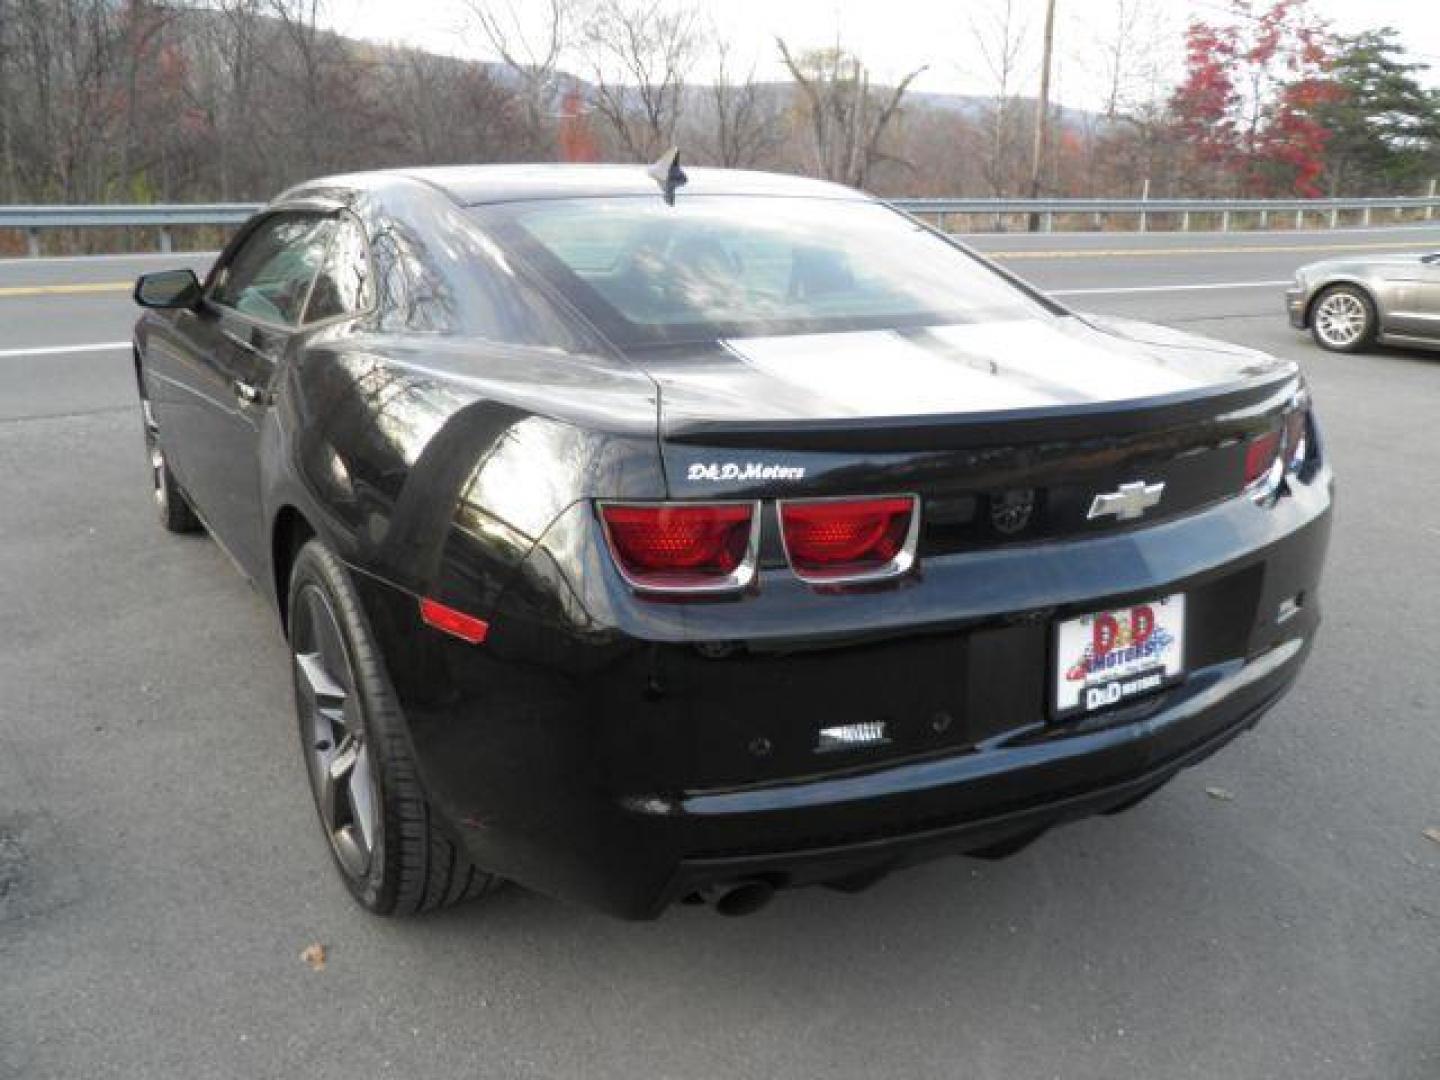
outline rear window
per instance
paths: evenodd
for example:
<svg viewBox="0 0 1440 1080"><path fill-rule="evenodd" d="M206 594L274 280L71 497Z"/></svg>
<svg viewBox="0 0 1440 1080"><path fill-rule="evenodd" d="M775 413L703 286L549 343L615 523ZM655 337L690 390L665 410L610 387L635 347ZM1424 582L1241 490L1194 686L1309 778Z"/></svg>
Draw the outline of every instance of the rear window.
<svg viewBox="0 0 1440 1080"><path fill-rule="evenodd" d="M672 207L657 196L534 201L484 208L485 222L613 337L625 343L692 340L1035 318L1048 310L975 259L897 213L877 204L820 199L741 196L686 196L682 189Z"/></svg>

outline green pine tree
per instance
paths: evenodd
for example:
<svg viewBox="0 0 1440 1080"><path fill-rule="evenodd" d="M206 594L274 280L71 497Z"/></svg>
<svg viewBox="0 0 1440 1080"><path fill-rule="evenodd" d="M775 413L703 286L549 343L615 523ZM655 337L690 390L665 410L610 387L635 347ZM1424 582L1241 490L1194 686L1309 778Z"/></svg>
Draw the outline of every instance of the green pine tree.
<svg viewBox="0 0 1440 1080"><path fill-rule="evenodd" d="M1426 90L1414 76L1428 65L1406 61L1397 30L1388 27L1340 38L1329 77L1340 92L1331 100L1315 106L1314 117L1331 132L1325 149L1327 186L1333 195L1412 194L1440 172L1440 93Z"/></svg>

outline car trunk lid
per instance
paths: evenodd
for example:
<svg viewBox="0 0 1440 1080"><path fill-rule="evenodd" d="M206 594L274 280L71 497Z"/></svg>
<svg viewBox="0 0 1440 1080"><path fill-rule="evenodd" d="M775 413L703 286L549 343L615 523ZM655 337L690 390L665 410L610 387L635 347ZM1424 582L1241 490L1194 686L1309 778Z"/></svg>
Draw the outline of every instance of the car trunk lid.
<svg viewBox="0 0 1440 1080"><path fill-rule="evenodd" d="M1162 520L1238 495L1244 483L1246 445L1273 425L1299 385L1295 365L1159 327L1068 317L911 330L754 338L648 351L635 359L661 387L660 444L669 491L676 498L774 498L916 492L924 504L923 552L951 551L973 546L1079 535ZM1096 504L1096 498L1138 483L1158 492L1154 506L1126 511L1125 501Z"/></svg>

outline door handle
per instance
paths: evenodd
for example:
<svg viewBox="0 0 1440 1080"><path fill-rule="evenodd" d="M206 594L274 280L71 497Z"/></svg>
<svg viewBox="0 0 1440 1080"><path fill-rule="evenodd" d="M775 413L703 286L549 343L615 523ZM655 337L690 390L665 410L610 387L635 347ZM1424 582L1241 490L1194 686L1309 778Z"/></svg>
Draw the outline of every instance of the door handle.
<svg viewBox="0 0 1440 1080"><path fill-rule="evenodd" d="M232 382L236 397L242 402L248 404L257 404L262 400L263 392L261 388L252 384L237 379Z"/></svg>

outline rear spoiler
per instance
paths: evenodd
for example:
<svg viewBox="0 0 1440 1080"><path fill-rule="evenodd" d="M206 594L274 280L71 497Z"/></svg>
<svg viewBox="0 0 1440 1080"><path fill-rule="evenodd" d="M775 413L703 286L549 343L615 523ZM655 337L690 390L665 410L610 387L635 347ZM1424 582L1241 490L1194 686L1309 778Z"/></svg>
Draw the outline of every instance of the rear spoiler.
<svg viewBox="0 0 1440 1080"><path fill-rule="evenodd" d="M970 413L888 417L847 417L817 420L679 421L662 429L662 439L670 444L819 452L946 450L1128 436L1206 422L1240 431L1253 426L1258 419L1284 408L1302 386L1297 368L1219 388L1205 388L1123 401L1060 405L1052 407Z"/></svg>

